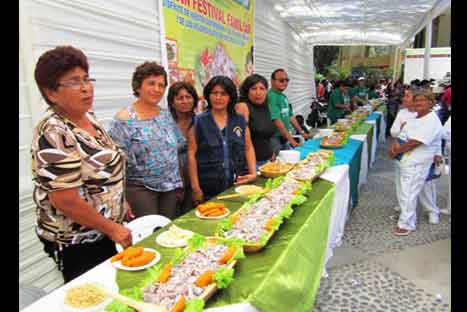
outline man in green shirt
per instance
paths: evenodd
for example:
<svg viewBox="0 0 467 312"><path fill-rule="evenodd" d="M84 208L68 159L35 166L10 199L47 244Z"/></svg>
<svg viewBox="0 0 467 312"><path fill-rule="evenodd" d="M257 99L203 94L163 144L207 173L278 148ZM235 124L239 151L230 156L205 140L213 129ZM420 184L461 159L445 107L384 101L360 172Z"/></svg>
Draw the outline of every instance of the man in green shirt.
<svg viewBox="0 0 467 312"><path fill-rule="evenodd" d="M350 86L351 86L350 82L346 80L338 81L338 87L331 93L330 98L328 102L328 109L327 115L330 120L332 125L340 118L344 117L345 113L351 110L350 98L348 94Z"/></svg>
<svg viewBox="0 0 467 312"><path fill-rule="evenodd" d="M358 85L357 87L353 89L351 97L352 98L352 102L357 105L364 105L369 102L368 101L368 90L365 86L365 79L364 77L360 77L359 79L358 77Z"/></svg>
<svg viewBox="0 0 467 312"><path fill-rule="evenodd" d="M271 146L275 155L278 155L279 151L289 149L298 146L298 144L294 139L292 135L293 128L306 139L311 137L311 135L304 132L301 128L294 116L292 107L288 101L287 96L283 93L287 88L289 80L288 76L284 69L276 69L271 75L271 88L268 92L267 100L271 118L277 129L275 134L271 139Z"/></svg>

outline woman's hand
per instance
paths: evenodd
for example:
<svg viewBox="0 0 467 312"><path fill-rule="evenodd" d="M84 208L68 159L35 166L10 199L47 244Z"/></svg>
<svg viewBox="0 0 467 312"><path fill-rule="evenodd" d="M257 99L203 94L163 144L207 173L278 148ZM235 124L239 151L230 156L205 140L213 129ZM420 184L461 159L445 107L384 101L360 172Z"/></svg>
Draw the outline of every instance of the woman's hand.
<svg viewBox="0 0 467 312"><path fill-rule="evenodd" d="M295 148L295 147L299 146L299 145L296 140L292 138L288 140L288 141L291 146L291 147Z"/></svg>
<svg viewBox="0 0 467 312"><path fill-rule="evenodd" d="M434 161L437 166L441 165L443 161L443 156L437 155L435 156L434 157Z"/></svg>
<svg viewBox="0 0 467 312"><path fill-rule="evenodd" d="M392 160L393 159L399 154L398 147L399 149L399 144L395 143L390 146L389 156Z"/></svg>
<svg viewBox="0 0 467 312"><path fill-rule="evenodd" d="M203 191L199 188L192 190L192 196L193 202L196 206L204 201L204 196Z"/></svg>
<svg viewBox="0 0 467 312"><path fill-rule="evenodd" d="M116 243L121 245L124 249L132 245L132 239L131 230L117 223L115 223L113 228L112 231L110 231L108 235L110 239Z"/></svg>
<svg viewBox="0 0 467 312"><path fill-rule="evenodd" d="M256 173L252 174L249 174L237 177L236 182L234 182L234 186L235 185L245 184L253 181L256 179Z"/></svg>
<svg viewBox="0 0 467 312"><path fill-rule="evenodd" d="M124 200L124 208L125 208L127 212L125 217L125 221L129 222L136 218L132 211L132 209L127 200Z"/></svg>

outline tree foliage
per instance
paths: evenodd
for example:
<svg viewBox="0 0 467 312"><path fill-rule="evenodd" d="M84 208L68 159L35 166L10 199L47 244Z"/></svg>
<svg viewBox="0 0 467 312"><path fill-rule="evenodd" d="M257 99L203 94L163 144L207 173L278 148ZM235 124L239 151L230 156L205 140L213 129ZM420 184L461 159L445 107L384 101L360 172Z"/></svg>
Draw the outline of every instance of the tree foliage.
<svg viewBox="0 0 467 312"><path fill-rule="evenodd" d="M330 66L338 59L339 51L340 47L336 46L315 46L313 52L315 68L316 72L322 73L325 77L328 74L327 69Z"/></svg>

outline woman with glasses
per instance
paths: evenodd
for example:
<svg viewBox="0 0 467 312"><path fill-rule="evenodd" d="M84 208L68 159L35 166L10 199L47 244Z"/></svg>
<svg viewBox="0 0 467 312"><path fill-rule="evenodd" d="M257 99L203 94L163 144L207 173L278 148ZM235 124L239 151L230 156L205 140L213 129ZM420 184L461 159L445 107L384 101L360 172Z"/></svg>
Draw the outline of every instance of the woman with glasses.
<svg viewBox="0 0 467 312"><path fill-rule="evenodd" d="M267 102L268 83L265 77L257 74L253 74L245 79L240 88L240 100L235 107L237 113L243 115L249 126L251 133L251 137L255 152L257 168L266 163L274 157L274 155L270 141L275 132L275 127L272 121Z"/></svg>
<svg viewBox="0 0 467 312"><path fill-rule="evenodd" d="M70 46L60 46L46 52L40 56L35 69L35 80L44 99L49 106L47 114L34 129L32 144L32 170L35 183L33 197L37 207L36 233L44 246L44 251L55 260L66 283L104 261L116 253L115 242L127 248L132 242L130 230L120 225L130 210L124 199L125 162L122 153L104 129L97 121L92 111L94 91L93 80L88 74L88 61L82 51Z"/></svg>
<svg viewBox="0 0 467 312"><path fill-rule="evenodd" d="M235 113L234 107L237 100L237 93L235 85L230 78L223 76L214 76L204 88L204 97L208 103L208 111L196 116L194 126L188 131L188 167L192 190L193 203L198 204L222 192L231 186L250 182L256 180L256 165L255 154L250 135L250 131L243 117Z"/></svg>
<svg viewBox="0 0 467 312"><path fill-rule="evenodd" d="M423 202L423 197L419 196L423 190L427 181L430 177L431 171L430 167L434 166L433 161L439 164L441 160L438 156L441 150L441 141L443 133L443 129L440 121L436 114L431 111L433 104L433 96L430 90L420 90L415 93L413 98L415 111L417 114L416 118L408 119L398 135L398 143L395 143L390 146L390 158L399 160L399 188L398 201L401 209L394 235L401 236L405 236L415 230L417 222L417 199L422 200L422 204L429 213L429 223L435 224L439 223L439 209L436 205L436 200L430 196L423 196L429 200ZM429 192L432 196L436 191L434 189ZM430 183L433 187L434 183Z"/></svg>
<svg viewBox="0 0 467 312"><path fill-rule="evenodd" d="M194 111L199 99L195 88L189 83L183 81L179 81L171 85L169 89L167 98L168 104L171 114L184 137L186 138L190 129L193 126L195 113ZM180 170L182 173L183 183L184 187L177 190L178 207L177 211L179 215L183 214L193 208L193 205L191 197L191 189L188 172L187 161L187 156L188 148L185 140L184 144L179 145L178 154L179 152Z"/></svg>
<svg viewBox="0 0 467 312"><path fill-rule="evenodd" d="M155 62L145 62L136 68L132 78L132 85L133 93L137 99L134 103L118 112L111 124L110 135L125 151L128 157L126 195L136 217L154 214L160 214L173 220L176 216L176 190L183 187L182 179L180 174L177 150L179 145L184 144L184 138L172 117L168 109L160 107L159 104L163 97L167 86L167 74L164 68Z"/></svg>

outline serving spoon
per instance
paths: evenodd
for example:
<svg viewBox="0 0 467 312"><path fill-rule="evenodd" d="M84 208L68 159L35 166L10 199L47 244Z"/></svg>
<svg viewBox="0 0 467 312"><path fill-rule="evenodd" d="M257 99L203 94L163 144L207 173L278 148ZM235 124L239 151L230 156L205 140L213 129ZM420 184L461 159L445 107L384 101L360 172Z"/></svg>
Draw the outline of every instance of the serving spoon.
<svg viewBox="0 0 467 312"><path fill-rule="evenodd" d="M140 312L169 312L165 308L155 304L151 303L144 302L138 301L133 299L111 291L101 285L97 283L92 283L91 286L102 292L108 296L129 306L135 309Z"/></svg>

